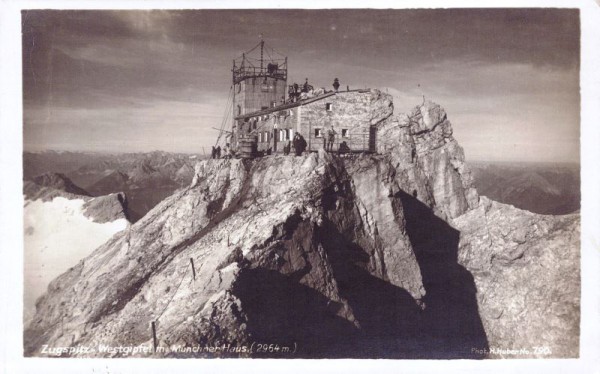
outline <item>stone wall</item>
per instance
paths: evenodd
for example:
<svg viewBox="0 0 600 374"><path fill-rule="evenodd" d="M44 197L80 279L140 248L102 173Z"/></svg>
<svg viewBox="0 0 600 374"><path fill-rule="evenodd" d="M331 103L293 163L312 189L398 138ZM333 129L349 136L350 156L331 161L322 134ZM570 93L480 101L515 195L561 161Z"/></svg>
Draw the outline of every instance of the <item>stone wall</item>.
<svg viewBox="0 0 600 374"><path fill-rule="evenodd" d="M299 127L299 118L298 114L300 107L295 107L279 111L264 115L250 118L245 126L250 128L257 133L258 139L258 151L265 151L270 148L274 152L282 153L285 145L293 139L294 135Z"/></svg>
<svg viewBox="0 0 600 374"><path fill-rule="evenodd" d="M328 131L332 126L336 134L333 150L337 151L341 142L346 142L350 151L375 151L376 143L376 138L375 126L391 116L393 112L393 106L391 97L376 90L341 92L334 94L324 95L306 100L295 107L277 111L273 111L238 121L238 129L240 133L254 132L258 138L258 151L265 151L270 148L274 152L281 153L285 145L293 139L295 133L300 133L305 139L308 145L307 150L314 151L323 148Z"/></svg>
<svg viewBox="0 0 600 374"><path fill-rule="evenodd" d="M233 110L234 117L240 115L246 114L261 110L264 107L271 107L271 103L275 102L276 105L280 105L282 97L286 97L287 93L287 86L285 80L278 79L267 77L266 80L263 78L249 78L239 83L234 86L234 92L235 96Z"/></svg>
<svg viewBox="0 0 600 374"><path fill-rule="evenodd" d="M338 149L340 143L345 141L351 151L365 151L374 150L374 134L370 128L393 114L393 106L391 96L384 94L377 90L364 91L341 92L320 100L316 100L303 105L300 113L302 125L301 132L309 144L309 149L316 150L323 147L324 140L327 136L327 132L332 126L336 133L334 146L334 150Z"/></svg>

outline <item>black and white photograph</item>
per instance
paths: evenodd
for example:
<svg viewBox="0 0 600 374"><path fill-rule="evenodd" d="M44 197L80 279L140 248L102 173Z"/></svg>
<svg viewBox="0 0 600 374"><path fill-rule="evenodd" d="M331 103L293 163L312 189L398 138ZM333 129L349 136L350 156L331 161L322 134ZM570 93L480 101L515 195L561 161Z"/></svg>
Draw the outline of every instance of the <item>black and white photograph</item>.
<svg viewBox="0 0 600 374"><path fill-rule="evenodd" d="M19 153L14 180L20 193L9 198L20 210L11 213L18 223L21 263L15 263L19 297L11 313L17 314L21 360L48 359L56 365L102 358L120 362L237 362L239 368L257 361L272 363L282 370L298 362L364 362L478 362L579 362L598 342L599 305L585 313L583 291L588 283L597 302L598 281L586 282L586 264L598 266L598 232L585 234L586 177L582 162L586 138L582 123L587 117L583 29L587 15L581 6L413 8L312 8L301 3L290 6L145 8L39 7L18 8L20 89L11 91L21 103L20 122L10 124L22 137L13 151ZM597 246L591 257L582 254L582 245Z"/></svg>

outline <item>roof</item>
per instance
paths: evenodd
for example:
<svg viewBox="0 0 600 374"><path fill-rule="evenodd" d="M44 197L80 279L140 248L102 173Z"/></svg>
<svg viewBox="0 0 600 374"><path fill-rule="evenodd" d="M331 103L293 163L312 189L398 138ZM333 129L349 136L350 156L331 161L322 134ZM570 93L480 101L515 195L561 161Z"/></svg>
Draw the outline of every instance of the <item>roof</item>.
<svg viewBox="0 0 600 374"><path fill-rule="evenodd" d="M237 120L250 118L268 114L304 105L327 98L338 94L342 94L350 92L357 92L361 93L370 92L370 89L359 89L355 90L335 92L331 92L327 93L321 95L291 103L284 104L271 108L261 110L237 116L233 119Z"/></svg>

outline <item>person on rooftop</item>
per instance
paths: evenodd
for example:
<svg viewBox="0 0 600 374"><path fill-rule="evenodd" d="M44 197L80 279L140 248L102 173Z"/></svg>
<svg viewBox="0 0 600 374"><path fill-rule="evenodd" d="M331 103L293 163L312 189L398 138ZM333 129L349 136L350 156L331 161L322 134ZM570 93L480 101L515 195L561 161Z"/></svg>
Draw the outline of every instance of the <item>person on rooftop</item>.
<svg viewBox="0 0 600 374"><path fill-rule="evenodd" d="M340 86L339 79L337 78L335 78L333 83L333 87L336 93L337 91L338 93L338 90Z"/></svg>

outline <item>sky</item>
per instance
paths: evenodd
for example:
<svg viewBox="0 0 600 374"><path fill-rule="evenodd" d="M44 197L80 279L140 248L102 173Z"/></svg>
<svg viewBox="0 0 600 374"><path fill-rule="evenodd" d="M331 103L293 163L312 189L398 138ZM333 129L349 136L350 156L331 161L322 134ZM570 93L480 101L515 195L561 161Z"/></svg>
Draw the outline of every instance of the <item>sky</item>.
<svg viewBox="0 0 600 374"><path fill-rule="evenodd" d="M395 114L406 112L422 102L422 95L445 108L456 138L470 161L579 162L580 95L579 90L580 42L579 11L570 9L514 9L360 10L171 10L96 11L35 10L22 12L23 63L24 149L28 151L55 150L115 152L140 152L157 150L191 153L207 152L215 141L224 118L231 81L231 61L256 45L261 34L268 45L288 58L288 83L303 82L306 76L313 85L330 89L335 77L339 78L341 86L378 88L394 96Z"/></svg>

